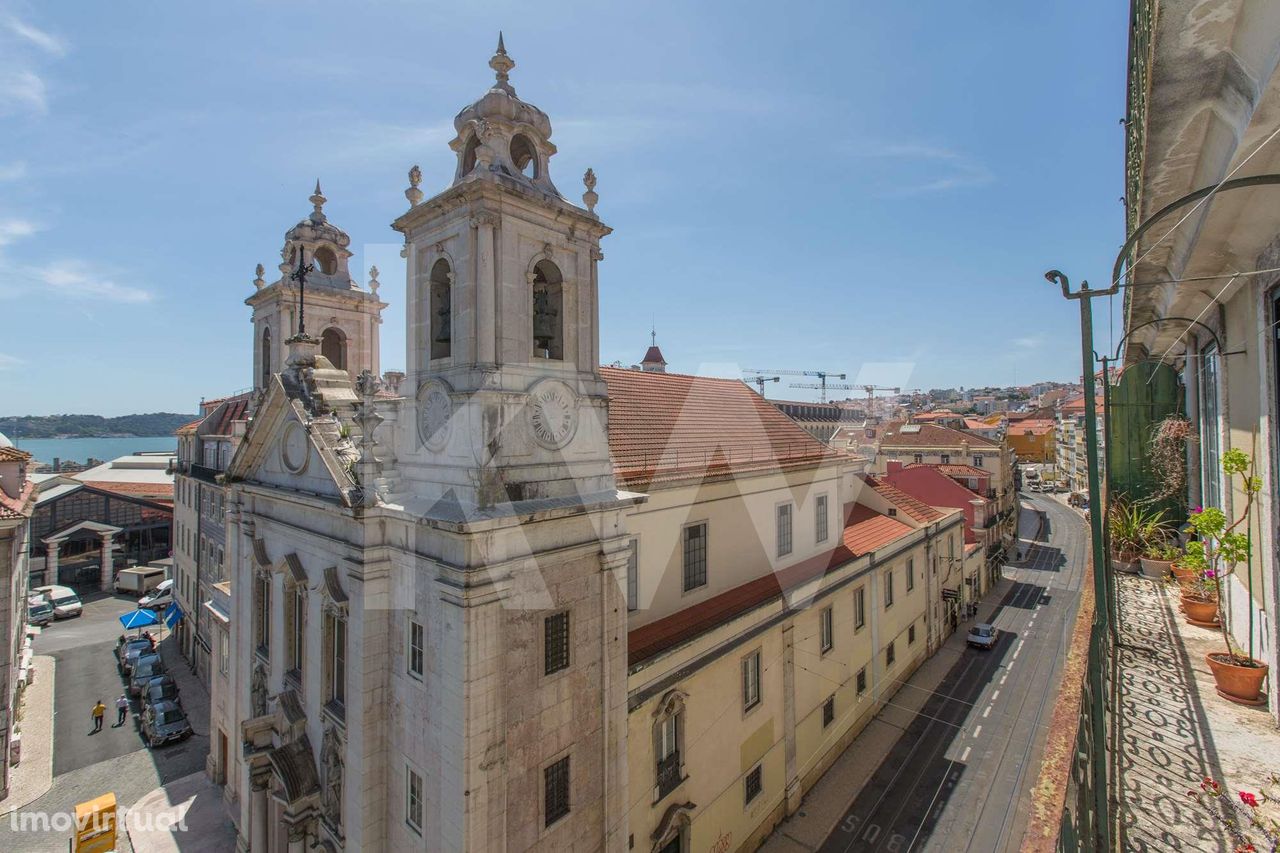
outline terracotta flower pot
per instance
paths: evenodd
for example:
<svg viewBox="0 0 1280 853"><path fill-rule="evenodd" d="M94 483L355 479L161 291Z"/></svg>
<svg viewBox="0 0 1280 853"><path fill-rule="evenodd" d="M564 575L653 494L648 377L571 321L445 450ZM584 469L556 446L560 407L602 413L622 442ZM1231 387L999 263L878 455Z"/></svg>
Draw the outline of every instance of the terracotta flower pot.
<svg viewBox="0 0 1280 853"><path fill-rule="evenodd" d="M1218 612L1218 602L1214 600L1206 600L1200 597L1183 595L1180 600L1187 623L1200 627L1215 629L1219 627Z"/></svg>
<svg viewBox="0 0 1280 853"><path fill-rule="evenodd" d="M1118 572L1129 574L1135 574L1139 573L1140 569L1132 555L1113 552L1110 556L1112 570Z"/></svg>
<svg viewBox="0 0 1280 853"><path fill-rule="evenodd" d="M1214 676L1218 693L1226 699L1240 704L1257 706L1265 704L1267 700L1261 693L1261 686L1269 670L1267 665L1255 659L1251 659L1252 666L1243 666L1233 663L1228 655L1221 653L1206 654L1206 660Z"/></svg>
<svg viewBox="0 0 1280 853"><path fill-rule="evenodd" d="M1174 561L1153 559L1141 556L1140 560L1142 573L1145 577L1155 579L1162 579L1167 575Z"/></svg>
<svg viewBox="0 0 1280 853"><path fill-rule="evenodd" d="M1197 572L1194 568L1184 567L1175 562L1171 565L1171 570L1178 582L1195 581L1197 577Z"/></svg>

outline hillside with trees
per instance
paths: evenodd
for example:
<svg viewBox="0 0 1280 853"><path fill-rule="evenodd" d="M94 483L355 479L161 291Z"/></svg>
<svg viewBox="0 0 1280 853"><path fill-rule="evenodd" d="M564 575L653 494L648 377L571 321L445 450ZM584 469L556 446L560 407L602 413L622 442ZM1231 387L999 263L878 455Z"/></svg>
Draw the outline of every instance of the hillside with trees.
<svg viewBox="0 0 1280 853"><path fill-rule="evenodd" d="M74 414L43 416L0 416L0 432L12 439L79 438L129 436L146 437L171 435L178 427L195 419L196 414L161 413L135 414L109 418L103 416Z"/></svg>

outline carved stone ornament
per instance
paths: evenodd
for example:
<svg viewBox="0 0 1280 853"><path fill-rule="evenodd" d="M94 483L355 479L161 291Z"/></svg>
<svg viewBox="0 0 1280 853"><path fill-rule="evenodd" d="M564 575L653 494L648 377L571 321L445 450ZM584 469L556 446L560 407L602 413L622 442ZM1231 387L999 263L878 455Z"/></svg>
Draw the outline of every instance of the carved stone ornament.
<svg viewBox="0 0 1280 853"><path fill-rule="evenodd" d="M325 729L322 745L321 756L322 787L321 792L321 809L326 820L332 827L340 827L342 822L341 807L344 764L341 741L335 729L331 726Z"/></svg>
<svg viewBox="0 0 1280 853"><path fill-rule="evenodd" d="M296 474L302 473L307 467L309 456L309 443L307 434L302 425L295 421L288 423L280 440L280 452L282 465L289 471Z"/></svg>
<svg viewBox="0 0 1280 853"><path fill-rule="evenodd" d="M577 399L573 391L563 383L555 380L540 381L530 392L527 410L531 434L538 444L548 449L558 449L564 447L573 437L577 424Z"/></svg>
<svg viewBox="0 0 1280 853"><path fill-rule="evenodd" d="M491 211L479 211L471 217L471 225L478 227L495 227L498 223L498 218L496 214Z"/></svg>
<svg viewBox="0 0 1280 853"><path fill-rule="evenodd" d="M453 414L453 404L446 387L437 381L429 381L421 387L418 396L418 426L419 436L423 446L432 451L442 450L448 442Z"/></svg>
<svg viewBox="0 0 1280 853"><path fill-rule="evenodd" d="M267 683L267 676L265 667L259 663L254 669L251 679L251 713L254 718L261 717L267 713L268 692Z"/></svg>

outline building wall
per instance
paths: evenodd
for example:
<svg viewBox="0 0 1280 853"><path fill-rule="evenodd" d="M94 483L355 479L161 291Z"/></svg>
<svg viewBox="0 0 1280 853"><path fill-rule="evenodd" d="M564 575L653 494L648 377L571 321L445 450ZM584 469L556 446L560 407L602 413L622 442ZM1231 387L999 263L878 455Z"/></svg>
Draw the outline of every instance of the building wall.
<svg viewBox="0 0 1280 853"><path fill-rule="evenodd" d="M28 518L0 521L0 800L8 795L12 770L8 759L15 714L19 699L19 677L27 624L27 599L28 581L27 558Z"/></svg>

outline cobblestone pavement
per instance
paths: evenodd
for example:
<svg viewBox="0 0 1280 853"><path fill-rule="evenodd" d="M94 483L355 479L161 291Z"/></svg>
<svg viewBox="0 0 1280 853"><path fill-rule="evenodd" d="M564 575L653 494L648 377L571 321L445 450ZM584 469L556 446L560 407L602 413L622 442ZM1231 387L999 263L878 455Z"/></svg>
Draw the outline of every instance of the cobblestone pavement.
<svg viewBox="0 0 1280 853"><path fill-rule="evenodd" d="M1119 713L1115 717L1119 753L1119 814L1122 849L1136 851L1230 851L1235 848L1207 808L1186 794L1208 776L1223 782L1229 791L1256 790L1259 782L1278 769L1276 757L1280 755L1280 733L1273 727L1267 709L1239 706L1217 696L1204 656L1221 648L1220 634L1186 624L1177 609L1177 588L1136 576L1120 577L1120 647L1117 652Z"/></svg>

